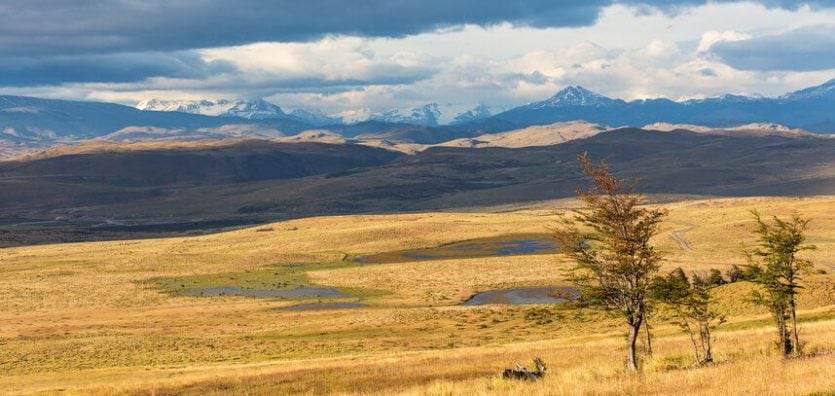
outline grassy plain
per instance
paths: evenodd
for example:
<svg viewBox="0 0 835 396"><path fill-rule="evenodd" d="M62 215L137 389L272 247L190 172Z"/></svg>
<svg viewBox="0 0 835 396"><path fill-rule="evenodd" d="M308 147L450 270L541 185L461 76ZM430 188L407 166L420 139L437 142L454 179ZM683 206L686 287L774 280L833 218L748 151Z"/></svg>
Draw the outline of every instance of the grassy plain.
<svg viewBox="0 0 835 396"><path fill-rule="evenodd" d="M808 239L819 247L807 256L828 274L808 275L800 302L803 331L810 357L783 362L772 348L773 330L766 312L747 301L751 285L736 282L715 291L729 322L717 334L715 367L690 369L687 341L674 327L657 318L656 358L647 361L644 375L629 375L622 372L622 325L605 313L566 306L457 306L475 292L521 286L565 285L564 271L571 264L554 254L447 259L379 264L355 263L351 257L431 247L472 239L547 232L558 211L544 206L507 212L437 213L309 218L206 236L129 241L99 242L8 248L0 251L0 393L273 394L277 393L444 394L591 394L668 393L713 394L806 394L835 390L831 368L835 363L835 196L804 198L745 198L696 200L665 204L671 213L656 244L667 254L665 269L708 270L744 263L739 248L753 243L751 209L783 216L795 210L812 219ZM351 292L335 301L360 302L363 308L346 310L282 311L302 300L222 296L189 296L181 291L203 287L290 288L304 284L333 287ZM541 355L552 369L546 380L533 385L503 382L496 374L516 361L527 361ZM762 378L769 378L785 387L763 385Z"/></svg>

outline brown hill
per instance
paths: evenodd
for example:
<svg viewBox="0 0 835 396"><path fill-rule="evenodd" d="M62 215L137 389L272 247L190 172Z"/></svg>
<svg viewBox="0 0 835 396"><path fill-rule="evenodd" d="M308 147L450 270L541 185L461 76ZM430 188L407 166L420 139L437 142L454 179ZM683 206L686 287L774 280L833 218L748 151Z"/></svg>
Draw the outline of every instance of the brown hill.
<svg viewBox="0 0 835 396"><path fill-rule="evenodd" d="M474 148L499 147L516 148L554 145L577 139L588 138L611 128L582 121L573 121L571 122L560 122L547 125L533 126L511 131L493 134L486 134L473 138L465 138L457 139L435 145L435 147L451 147Z"/></svg>
<svg viewBox="0 0 835 396"><path fill-rule="evenodd" d="M680 131L662 132L623 128L551 146L515 148L487 148L477 149L437 147L409 156L358 145L251 142L231 146L193 150L139 151L66 156L0 165L0 209L6 218L0 221L0 231L13 229L19 238L23 228L43 235L50 230L62 229L61 238L80 238L115 237L107 232L151 232L205 228L208 224L231 224L328 214L451 209L532 202L571 196L585 181L577 172L575 158L578 152L589 151L595 159L605 159L623 176L641 178L641 192L663 194L744 196L749 195L800 195L835 194L835 140L813 136L729 135ZM34 225L32 221L51 221Z"/></svg>
<svg viewBox="0 0 835 396"><path fill-rule="evenodd" d="M43 182L52 181L79 185L102 184L107 186L162 187L240 183L262 180L287 179L341 171L354 168L385 164L401 155L391 151L356 145L335 145L316 143L280 143L261 140L213 141L164 143L148 142L129 144L100 143L63 147L13 161L0 162L0 173L4 181L38 179Z"/></svg>

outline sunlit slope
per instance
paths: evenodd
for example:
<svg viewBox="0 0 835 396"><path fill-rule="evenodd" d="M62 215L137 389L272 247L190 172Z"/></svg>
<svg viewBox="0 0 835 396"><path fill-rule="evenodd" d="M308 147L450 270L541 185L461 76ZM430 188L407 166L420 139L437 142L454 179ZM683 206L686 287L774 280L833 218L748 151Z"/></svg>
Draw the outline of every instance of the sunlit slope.
<svg viewBox="0 0 835 396"><path fill-rule="evenodd" d="M680 371L688 365L687 342L673 326L657 320L659 361L652 363L649 382L636 381L620 374L621 327L616 319L599 312L563 307L523 306L459 306L474 293L486 290L545 285L567 285L564 271L571 265L554 253L447 259L425 259L387 264L363 264L352 260L363 255L419 249L474 239L546 233L561 210L546 207L504 213L435 213L307 218L200 237L33 246L0 250L0 386L12 393L55 389L86 389L107 392L164 390L197 394L226 391L268 394L290 389L326 392L485 393L496 390L518 393L546 388L519 388L496 379L497 371L513 362L541 354L555 369L543 387L615 393L619 385L638 392L663 392L677 386L696 394L717 370ZM810 348L821 356L789 364L795 374L782 375L771 354L772 328L766 311L748 302L751 286L743 282L724 286L715 292L729 321L717 337L717 359L750 390L759 390L751 366L767 372L799 390L821 391L832 383L819 368L831 364L835 310L835 196L804 198L754 198L705 200L666 204L671 213L655 243L666 255L665 271L679 265L689 270L723 269L744 262L738 248L754 243L750 210L757 209L765 215L799 212L811 218L809 240L819 247L807 256L828 274L808 274L800 299L801 317ZM346 293L343 297L284 299L188 295L182 291L211 286L282 287L285 282L335 288ZM321 301L354 303L359 307L340 310L284 311L284 307ZM404 368L397 375L387 374L384 388L376 374L391 364ZM730 384L704 388L729 392Z"/></svg>

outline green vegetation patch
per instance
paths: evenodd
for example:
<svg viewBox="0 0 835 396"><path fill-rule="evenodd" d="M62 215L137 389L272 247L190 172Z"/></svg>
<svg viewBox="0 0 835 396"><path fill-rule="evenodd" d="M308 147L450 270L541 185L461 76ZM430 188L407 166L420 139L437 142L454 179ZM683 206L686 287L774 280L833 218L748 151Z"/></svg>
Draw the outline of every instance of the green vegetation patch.
<svg viewBox="0 0 835 396"><path fill-rule="evenodd" d="M311 284L307 273L311 271L337 269L358 266L350 262L339 262L337 263L306 263L273 265L257 270L166 277L150 279L148 282L170 294L178 296L204 296L237 295L251 297L268 297L297 299L366 297L386 294L380 291L339 288Z"/></svg>

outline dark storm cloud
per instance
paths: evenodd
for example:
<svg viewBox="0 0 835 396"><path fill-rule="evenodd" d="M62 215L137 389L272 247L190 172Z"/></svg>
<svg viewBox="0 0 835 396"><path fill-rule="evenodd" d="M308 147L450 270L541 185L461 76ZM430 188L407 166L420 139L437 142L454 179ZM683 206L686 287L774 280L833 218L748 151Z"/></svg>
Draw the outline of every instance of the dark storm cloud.
<svg viewBox="0 0 835 396"><path fill-rule="evenodd" d="M740 70L781 71L809 71L835 69L835 25L821 25L811 27L796 29L778 35L764 36L741 41L715 43L711 48L711 53L718 56L728 65Z"/></svg>
<svg viewBox="0 0 835 396"><path fill-rule="evenodd" d="M142 81L150 77L193 78L203 78L222 73L231 73L237 70L235 66L223 61L206 62L199 55L186 51L169 53L131 53L80 55L63 55L48 57L4 57L0 63L0 86L24 86L53 85L68 82L88 83L93 82L111 82L118 83Z"/></svg>
<svg viewBox="0 0 835 396"><path fill-rule="evenodd" d="M372 37L397 37L467 24L486 26L506 22L519 26L544 27L571 27L592 25L604 7L617 3L634 6L641 10L661 10L672 15L684 8L704 4L705 0L351 0L0 0L0 86L28 86L94 82L126 83L143 81L154 76L199 80L222 74L231 75L219 83L254 83L236 73L235 66L222 62L206 62L193 50L266 41L290 42L314 40L325 36L345 34ZM397 84L429 78L435 70L385 70L369 79L336 82L343 86L370 84ZM768 7L796 8L805 4L815 7L835 6L835 0L790 1L786 0L758 0ZM296 86L326 86L333 82L316 78L308 79L279 78L263 83ZM727 43L722 54L742 68L751 67L755 60L745 60L740 48ZM819 62L831 62L832 55Z"/></svg>
<svg viewBox="0 0 835 396"><path fill-rule="evenodd" d="M705 4L709 2L704 0L676 0L666 1L660 0L654 1L646 0L628 0L616 1L618 3L625 3L634 5L640 9L648 10L655 9L661 9L662 11L675 13L684 9ZM750 0L751 2L760 4L769 8L781 8L791 10L796 10L803 7L808 6L813 9L828 8L835 7L835 0ZM742 0L714 0L713 3L732 3L739 2Z"/></svg>
<svg viewBox="0 0 835 396"><path fill-rule="evenodd" d="M70 0L0 0L0 54L15 55L36 55L89 52L168 50L200 48L242 44L260 41L304 41L332 34L351 34L366 36L403 36L442 27L471 23L485 25L507 21L532 26L578 26L591 24L597 17L599 9L612 0L507 0L495 1L473 0L236 0L197 0L179 1L157 0L132 1Z"/></svg>
<svg viewBox="0 0 835 396"><path fill-rule="evenodd" d="M165 51L244 44L259 41L305 41L331 34L346 34L366 36L397 37L466 23L488 25L504 22L536 27L561 27L584 26L592 24L603 7L616 3L663 8L667 12L678 8L703 4L705 0L422 0L198 0L177 1L155 0L0 0L0 56L28 56L106 52ZM765 5L778 7L795 8L803 4L815 6L834 6L835 0L790 1L786 0L759 0Z"/></svg>

